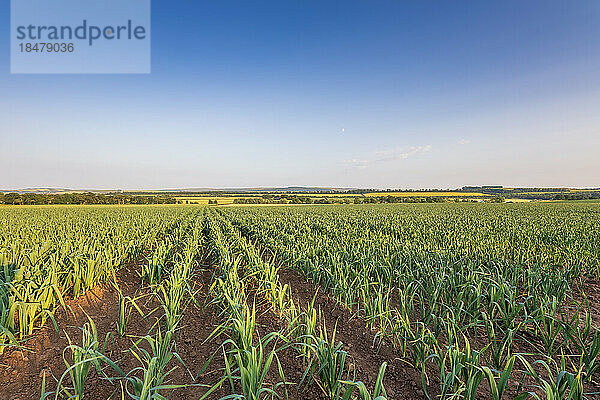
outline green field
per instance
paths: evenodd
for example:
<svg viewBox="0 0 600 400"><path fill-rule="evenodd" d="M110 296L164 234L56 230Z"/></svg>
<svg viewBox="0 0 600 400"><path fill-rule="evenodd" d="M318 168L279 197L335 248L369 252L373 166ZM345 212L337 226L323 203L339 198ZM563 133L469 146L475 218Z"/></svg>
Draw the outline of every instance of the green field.
<svg viewBox="0 0 600 400"><path fill-rule="evenodd" d="M398 398L487 399L592 399L600 389L600 203L536 203L502 204L464 203L279 207L118 206L0 207L0 366L0 398L37 398L42 390L58 398L172 398L309 399L394 399Z"/></svg>

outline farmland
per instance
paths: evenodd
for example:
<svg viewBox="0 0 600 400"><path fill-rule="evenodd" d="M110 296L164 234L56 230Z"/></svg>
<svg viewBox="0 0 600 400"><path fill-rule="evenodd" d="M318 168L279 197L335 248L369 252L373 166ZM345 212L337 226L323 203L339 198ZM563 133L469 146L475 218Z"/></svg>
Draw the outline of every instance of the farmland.
<svg viewBox="0 0 600 400"><path fill-rule="evenodd" d="M412 202L439 202L462 201L490 201L493 196L485 196L480 193L443 191L411 191L409 192L369 192L360 194L346 193L300 193L296 192L286 193L269 193L265 194L253 193L226 193L218 195L178 195L174 198L180 204L225 205L258 204L346 204Z"/></svg>
<svg viewBox="0 0 600 400"><path fill-rule="evenodd" d="M503 204L472 203L213 207L174 205L136 206L4 206L0 210L0 398L141 399L266 399L277 398L302 399L591 399L600 396L600 205L596 203L547 203Z"/></svg>

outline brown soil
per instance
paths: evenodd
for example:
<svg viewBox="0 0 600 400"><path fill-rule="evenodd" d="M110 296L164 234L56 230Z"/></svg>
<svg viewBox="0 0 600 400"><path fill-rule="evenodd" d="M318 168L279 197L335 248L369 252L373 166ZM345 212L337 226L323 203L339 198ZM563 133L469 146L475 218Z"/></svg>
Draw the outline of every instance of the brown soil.
<svg viewBox="0 0 600 400"><path fill-rule="evenodd" d="M298 352L291 343L284 343L283 339L274 345L281 350L276 353L285 375L287 395L288 400L327 400L316 383L308 377L303 380L303 376L307 366L302 361L299 357ZM258 295L253 298L256 305L257 318L257 324L259 332L262 337L271 332L280 332L285 336L285 324L266 302ZM275 361L268 375L269 383L278 382L281 380L278 374ZM282 390L278 390L279 394L284 398L285 394ZM249 304L250 308L254 305Z"/></svg>
<svg viewBox="0 0 600 400"><path fill-rule="evenodd" d="M81 327L89 316L95 323L102 346L106 335L110 333L105 355L114 360L125 373L141 365L129 351L136 340L149 333L162 312L158 309L145 320L136 312L131 313L125 337L119 337L116 333L116 323L118 312L118 293L113 286L107 284L98 286L81 297L67 302L67 309L59 309L55 316L59 329L58 334L50 322L31 337L24 345L27 350L7 350L0 358L0 400L22 400L40 398L42 375L46 375L46 392L55 390L57 381L66 369L63 359L63 351L68 344L67 333L76 345L81 342ZM168 377L168 384L197 384L173 390L169 397L175 399L199 398L207 389L202 384L209 385L217 381L221 374L222 356L216 358L207 370L195 382L191 375L196 376L204 363L220 346L219 338L203 343L220 320L215 307L207 302L206 290L210 277L209 273L201 272L194 283L198 290L197 300L199 307L192 304L187 308L181 323L182 328L176 340L178 352L188 369L175 360L172 364L177 367ZM122 266L117 275L117 281L124 295L132 298L142 296L136 303L146 315L157 307L157 301L147 295L150 291L141 285L138 274L139 264L135 262ZM121 399L120 384L101 379L92 368L86 384L86 399ZM70 380L67 376L65 384L70 386ZM116 376L107 369L108 376Z"/></svg>
<svg viewBox="0 0 600 400"><path fill-rule="evenodd" d="M131 315L125 338L118 337L115 332L118 306L118 293L111 285L101 285L79 298L68 302L68 308L56 312L59 334L50 321L24 344L26 351L8 349L0 357L0 400L38 399L40 395L42 376L46 375L47 391L55 390L56 380L64 373L63 350L68 344L67 333L75 343L80 343L81 335L80 327L86 322L88 314L95 322L101 342L110 333L106 354L118 363L125 372L141 366L129 351L134 341L147 334L162 312L158 309L146 321L135 312ZM388 362L384 383L389 399L425 399L419 373L412 368L397 349L387 342L378 343L373 332L368 329L364 320L329 296L319 287L308 281L292 269L282 268L279 273L280 283L289 285L296 303L303 307L315 297L315 306L321 309L323 321L330 332L337 326L336 339L343 343L352 360L356 377L372 389L382 362ZM206 393L207 387L218 381L223 372L223 356L220 350L224 337L217 337L205 342L216 326L225 321L226 316L220 315L218 307L210 302L207 288L210 284L212 269L206 269L198 273L193 283L197 291L196 302L188 304L176 340L177 352L185 363L185 367L175 360L172 365L177 367L169 376L166 383L188 385L166 393L170 399L196 399ZM277 353L289 384L288 390L289 400L320 400L325 398L318 386L310 381L301 387L299 385L306 367L293 347L288 347ZM137 272L140 268L138 261L122 266L117 275L117 281L125 296L146 296L137 301L145 315L157 307L156 300L148 296L149 290L141 285ZM86 399L121 399L121 386L101 378L91 371L87 384ZM257 320L261 334L283 330L283 321L265 304L260 302L257 295ZM595 280L586 280L583 288L590 302L595 321L600 307L600 283ZM434 398L440 388L436 371L428 370L430 396ZM217 399L230 393L229 384L225 383L223 387L211 394L209 399ZM192 379L215 352L215 358L197 380ZM267 381L278 382L276 364L273 365ZM487 385L484 381L480 389L482 398L489 398ZM517 351L531 350L530 344L516 343ZM474 338L475 347L485 346L485 337Z"/></svg>
<svg viewBox="0 0 600 400"><path fill-rule="evenodd" d="M281 284L290 286L295 300L299 300L301 305L305 305L315 298L314 305L323 311L322 317L330 332L332 327L337 325L336 339L345 344L345 348L355 361L358 380L364 381L369 389L373 387L380 364L385 360L388 364L384 379L384 383L389 399L425 399L426 397L422 389L421 376L391 344L385 341L379 344L374 333L368 330L365 320L329 296L319 286L308 281L296 271L282 266L279 275ZM600 283L597 279L587 278L581 289L590 303L590 311L595 327L600 320ZM516 337L512 347L513 354L534 354L543 350L537 339L532 337L529 342ZM435 398L439 393L439 377L434 366L430 365L427 370L428 386L427 390L430 397ZM474 349L484 348L489 342L484 332L476 336L471 335L467 336ZM478 388L478 398L484 399L491 398L490 387L485 379ZM511 380L506 395L515 397L519 392L518 387L522 376L517 380ZM585 393L600 393L600 385L595 382L587 382ZM541 366L537 365L533 368L544 377L545 372ZM539 358L526 356L530 363ZM517 361L517 369L523 370L521 363ZM530 378L524 380L530 384L536 384ZM584 298L578 293L579 297L578 302ZM557 354L556 361L560 361Z"/></svg>
<svg viewBox="0 0 600 400"><path fill-rule="evenodd" d="M221 347L224 337L214 337L207 341L213 331L224 321L217 306L211 302L208 292L212 275L211 270L203 270L196 281L196 304L190 304L184 312L180 327L179 335L176 340L176 350L186 366L179 366L169 377L169 383L188 386L172 390L168 397L175 400L184 399L198 399L214 384L223 376L224 365ZM223 385L221 389L211 393L210 399L219 398L228 394L228 385ZM201 370L208 361L208 365L202 372Z"/></svg>
<svg viewBox="0 0 600 400"><path fill-rule="evenodd" d="M315 298L314 307L322 309L322 317L330 334L337 325L336 339L344 344L344 348L352 358L356 374L356 379L365 383L370 390L374 387L380 366L384 361L388 363L384 378L384 386L390 399L418 399L425 398L421 385L421 376L402 357L400 353L385 341L379 344L373 333L367 329L365 321L340 305L326 294L318 285L314 285L306 280L294 270L283 268L278 272L282 285L288 284L297 303L304 307ZM434 389L429 389L430 395L434 395Z"/></svg>
<svg viewBox="0 0 600 400"><path fill-rule="evenodd" d="M593 276L584 277L582 284L575 287L573 294L573 298L575 302L582 302L585 308L586 300L589 302L590 310L589 309L592 319L592 324L595 328L600 329L600 280Z"/></svg>
<svg viewBox="0 0 600 400"><path fill-rule="evenodd" d="M63 351L69 343L67 338L68 334L75 345L81 343L81 326L88 321L88 316L95 322L100 342L110 332L108 356L112 358L120 358L125 350L131 347L131 337L119 338L115 332L118 309L118 293L112 285L105 284L92 289L78 299L68 301L66 309L60 308L55 315L59 329L58 333L50 321L41 329L29 338L23 346L29 351L15 350L5 352L1 358L2 367L0 371L0 399L32 399L40 397L42 378L46 374L46 391L53 391L56 386L56 379L60 379L66 368L63 358ZM118 272L117 281L124 295L133 297L139 294L140 284L136 270L139 264L134 262L126 265ZM108 399L114 389L110 383L100 381L93 372L88 380L90 391L97 398ZM141 318L131 317L127 332L132 335L144 335L150 327L150 323ZM143 300L137 300L143 310L150 305L143 304Z"/></svg>

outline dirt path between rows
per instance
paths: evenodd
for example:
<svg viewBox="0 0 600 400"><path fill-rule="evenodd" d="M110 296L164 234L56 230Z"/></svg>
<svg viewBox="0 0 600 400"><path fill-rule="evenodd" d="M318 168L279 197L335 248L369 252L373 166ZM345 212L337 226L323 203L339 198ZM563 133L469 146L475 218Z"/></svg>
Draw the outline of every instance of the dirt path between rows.
<svg viewBox="0 0 600 400"><path fill-rule="evenodd" d="M336 340L344 343L344 348L352 358L357 379L365 383L368 389L372 390L375 384L381 364L385 361L388 365L384 377L384 384L389 400L402 400L427 399L421 384L421 375L402 358L402 354L389 343L385 341L379 343L376 339L374 333L369 330L365 320L340 305L336 300L332 298L317 284L307 281L302 275L292 268L282 265L274 257L271 250L261 252L262 260L280 266L279 277L281 285L287 284L291 289L294 302L304 308L315 298L314 306L321 309L325 325L330 333L336 326ZM439 393L439 379L433 368L428 368L428 394L433 398ZM252 238L237 226L241 235L252 243Z"/></svg>
<svg viewBox="0 0 600 400"><path fill-rule="evenodd" d="M119 338L116 334L116 324L118 313L118 292L111 284L102 284L92 289L78 299L66 301L67 308L60 308L55 314L59 332L56 331L52 323L48 321L43 328L32 335L23 345L30 351L12 350L7 351L0 358L0 399L32 399L40 397L42 378L46 374L47 391L53 391L57 385L54 378L59 379L66 369L63 359L63 351L68 344L67 334L75 344L81 344L81 326L88 321L88 316L93 320L98 331L99 341L103 341L108 332L112 333L107 354L112 358L120 358L122 351L131 347L131 340L127 338ZM117 272L117 281L124 295L132 297L140 295L140 285L136 271L143 260L142 256L134 262L125 265ZM108 382L101 382L93 372L87 381L91 397L107 399L116 388ZM131 317L127 332L132 335L144 335L151 325L143 319ZM138 300L143 310L150 307L142 301Z"/></svg>
<svg viewBox="0 0 600 400"><path fill-rule="evenodd" d="M103 284L94 288L76 300L68 300L66 309L60 308L55 315L59 330L58 334L50 321L23 344L28 351L8 349L0 357L0 400L28 400L40 398L42 378L46 374L46 392L55 390L57 381L66 369L63 359L63 351L68 344L67 334L75 344L81 344L81 327L91 317L96 326L101 348L106 336L110 333L105 354L119 365L123 371L130 371L141 365L129 351L136 340L147 334L162 314L160 310L151 313L146 320L135 311L131 313L124 338L116 335L116 324L119 306L119 295L113 285ZM197 297L197 305L190 304L185 312L176 338L177 350L190 372L177 361L172 363L178 367L168 376L168 384L195 385L173 390L169 397L173 399L199 398L222 374L222 356L217 358L196 382L192 377L197 375L200 368L219 347L221 343L218 338L207 343L203 343L220 321L217 308L206 300L211 276L209 271L199 271L193 282ZM150 290L141 284L138 272L144 259L142 257L121 267L117 273L117 282L124 296L134 297L142 296L136 302L144 314L148 314L158 306L156 298L149 295ZM121 385L102 379L92 370L86 383L86 399L121 399ZM70 380L67 376L65 384L70 386Z"/></svg>
<svg viewBox="0 0 600 400"><path fill-rule="evenodd" d="M327 398L315 382L308 377L303 382L303 376L306 370L306 366L300 357L296 348L292 345L281 340L276 344L281 349L277 352L277 356L285 373L288 400L327 400ZM281 332L283 336L287 333L285 323L274 311L270 304L267 303L262 296L255 294L255 297L249 296L249 307L256 306L256 320L259 332L262 337L272 332ZM267 376L270 383L279 382L280 378L277 371L277 366L274 362ZM285 395L281 389L277 392L284 398Z"/></svg>
<svg viewBox="0 0 600 400"><path fill-rule="evenodd" d="M319 286L307 281L297 272L288 268L282 268L279 272L279 278L282 285L289 284L295 302L304 308L315 297L314 306L321 309L323 319L330 333L337 325L336 338L344 344L344 348L352 358L354 363L357 379L363 381L371 391L374 386L380 366L384 361L388 363L384 379L384 386L390 400L411 399L421 399L426 397L421 387L420 375L402 359L400 352L384 341L380 346L376 343L375 336L366 326L366 322L361 318L355 315L349 310L342 307L333 299L328 296ZM430 389L430 395L434 395L434 389ZM435 387L435 383L431 382L430 386Z"/></svg>
<svg viewBox="0 0 600 400"><path fill-rule="evenodd" d="M174 400L199 399L223 376L224 366L223 354L221 350L225 338L221 336L212 338L206 341L212 333L224 320L219 307L211 302L209 291L212 275L212 269L205 269L199 273L195 280L196 304L190 304L185 311L180 326L179 334L176 340L176 350L184 362L184 366L175 361L178 367L169 377L169 383L188 385L184 387L171 390L167 397ZM217 399L228 394L226 385L222 385L221 389L212 392L208 399ZM201 374L201 370L208 361L208 365ZM192 377L198 377L197 381Z"/></svg>

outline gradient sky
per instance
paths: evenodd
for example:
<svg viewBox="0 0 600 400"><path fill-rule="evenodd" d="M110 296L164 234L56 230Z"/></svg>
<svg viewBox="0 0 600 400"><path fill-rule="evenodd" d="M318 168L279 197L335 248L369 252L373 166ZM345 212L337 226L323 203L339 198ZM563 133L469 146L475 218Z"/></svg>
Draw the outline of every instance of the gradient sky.
<svg viewBox="0 0 600 400"><path fill-rule="evenodd" d="M192 187L314 186L402 188L453 188L465 185L498 184L509 186L565 186L600 187L600 2L596 0L560 1L254 1L154 1L152 5L152 73L148 75L11 75L9 54L10 2L3 2L0 29L0 188L48 187L124 189Z"/></svg>

